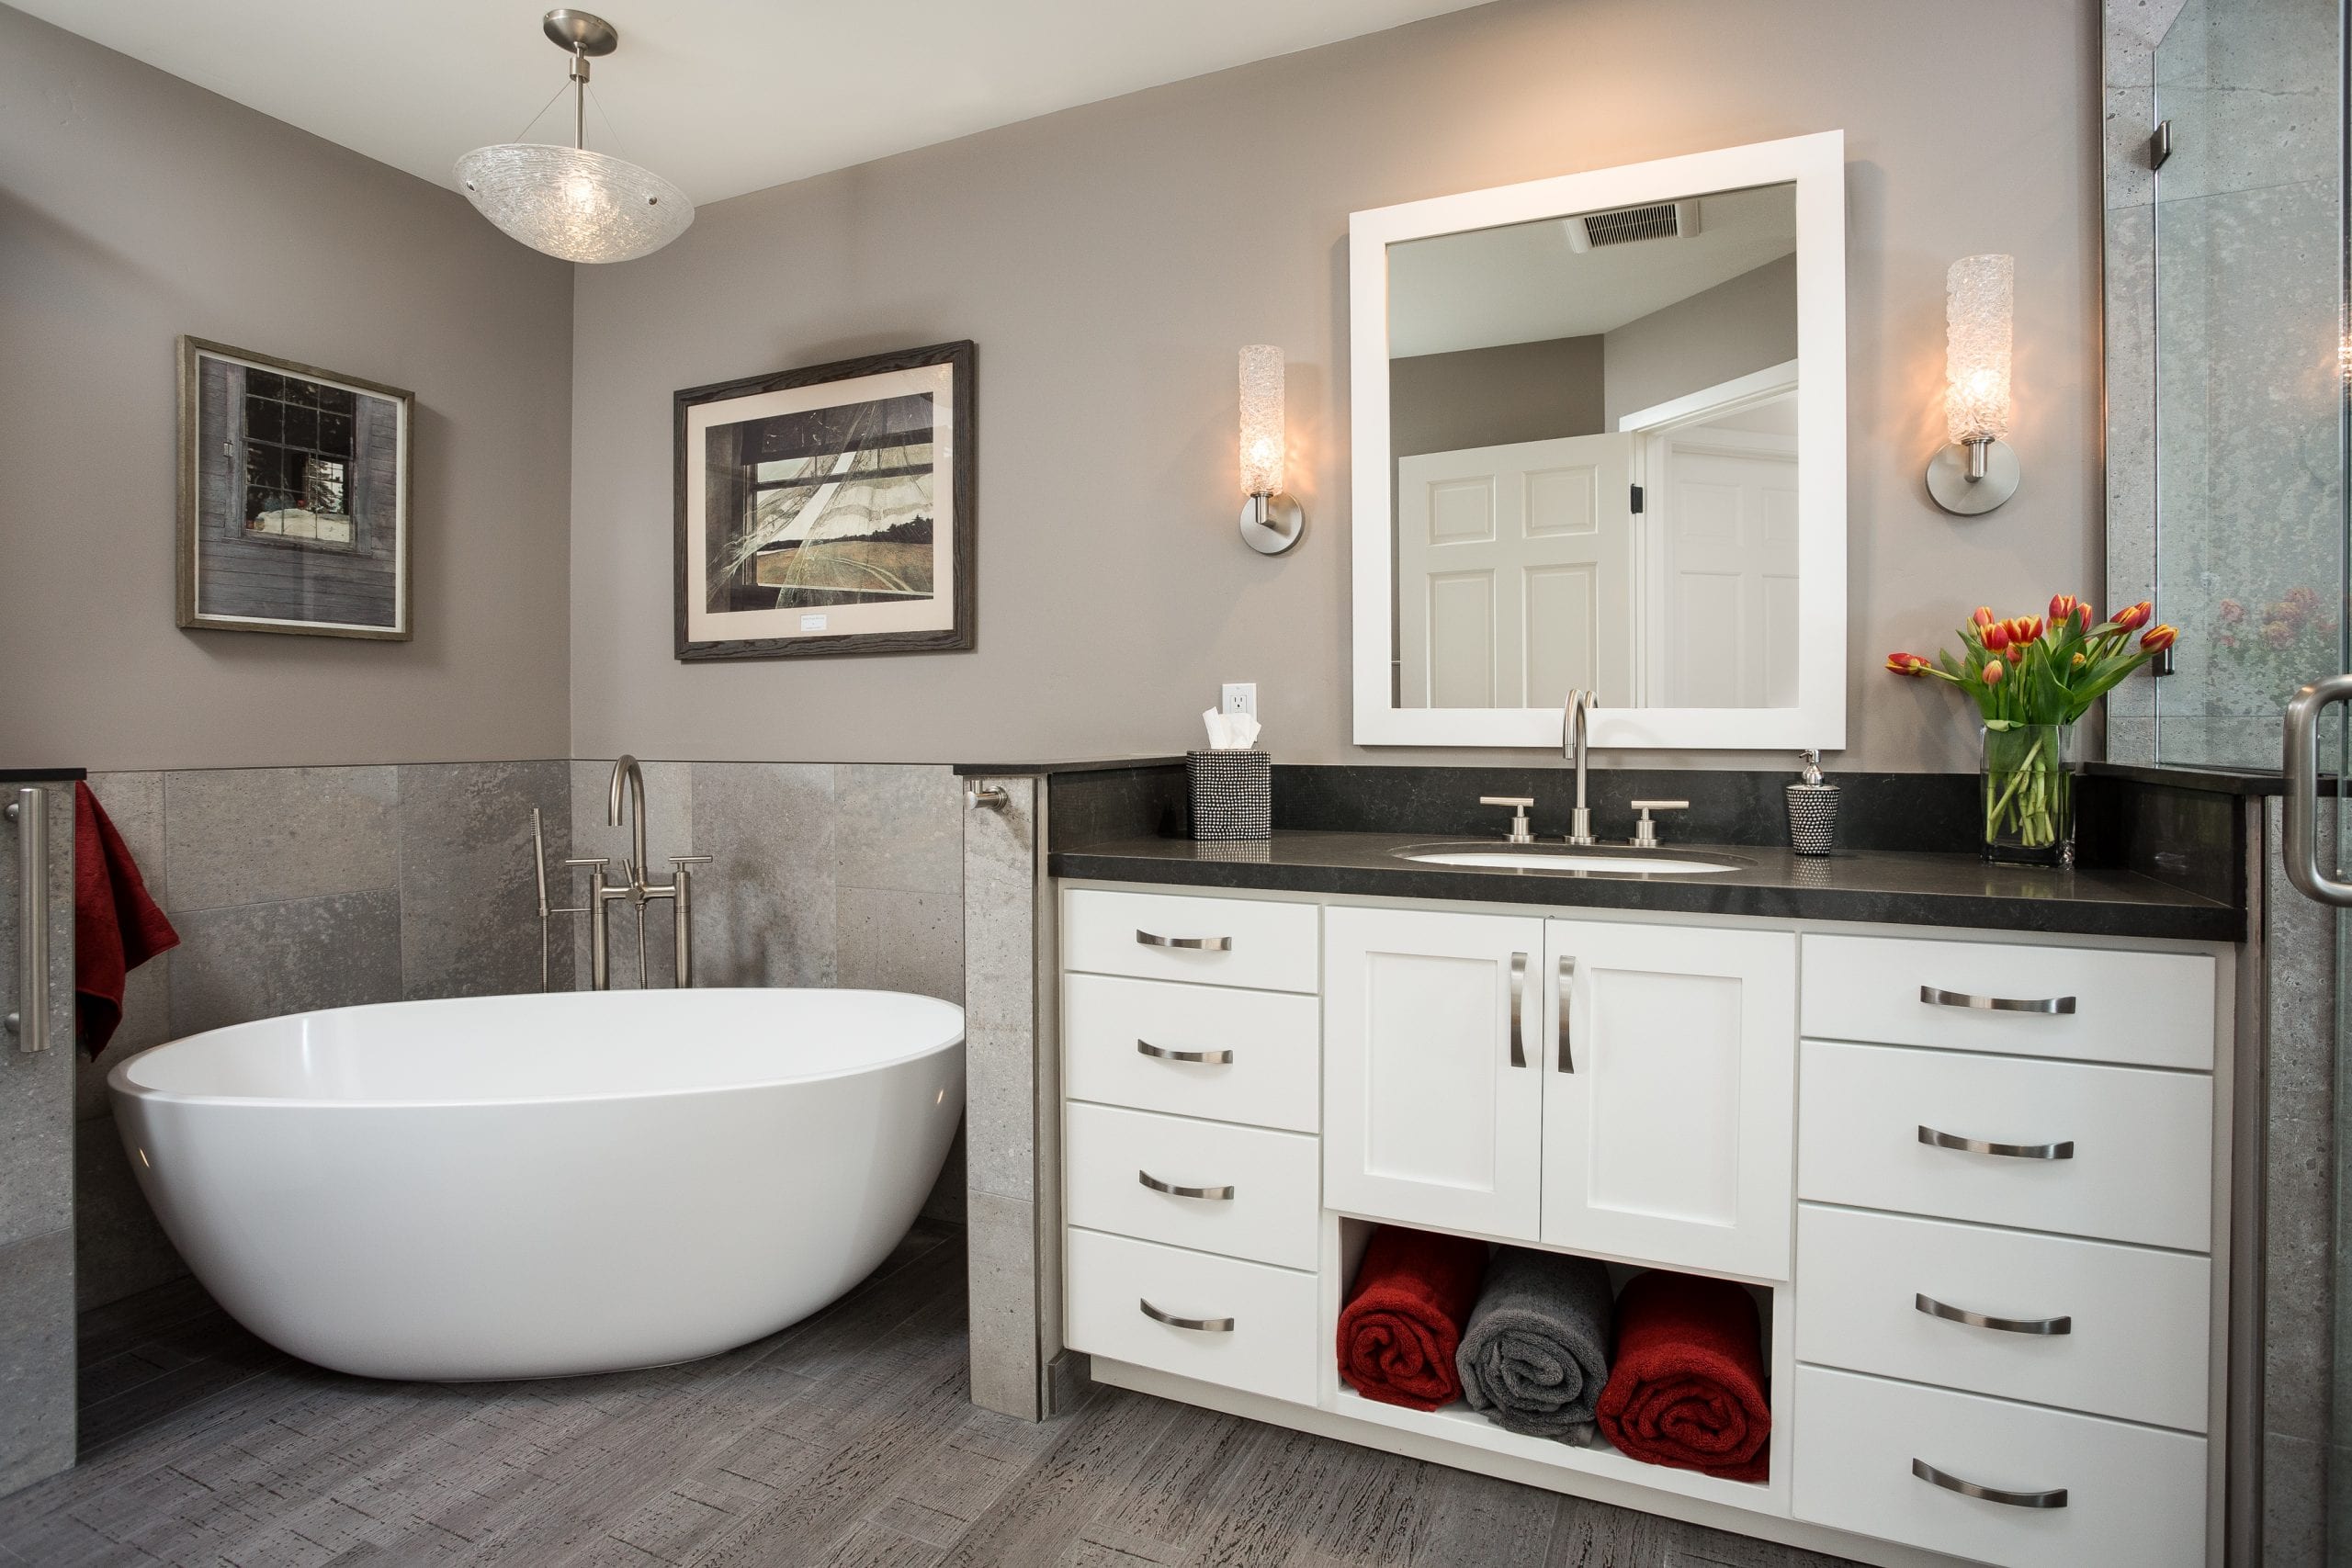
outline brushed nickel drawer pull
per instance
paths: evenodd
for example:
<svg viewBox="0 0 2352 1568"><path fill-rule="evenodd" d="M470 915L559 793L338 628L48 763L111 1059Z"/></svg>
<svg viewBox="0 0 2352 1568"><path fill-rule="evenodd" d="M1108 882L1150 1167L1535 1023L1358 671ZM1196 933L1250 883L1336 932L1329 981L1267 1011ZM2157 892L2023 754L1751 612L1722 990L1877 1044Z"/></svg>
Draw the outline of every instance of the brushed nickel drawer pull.
<svg viewBox="0 0 2352 1568"><path fill-rule="evenodd" d="M1952 1476L1922 1460L1914 1457L1911 1467L1914 1476L1944 1489L1967 1496L2015 1507L2032 1509L2064 1508L2068 1504L2068 1489L2059 1488L2030 1492L2007 1491L1985 1486Z"/></svg>
<svg viewBox="0 0 2352 1568"><path fill-rule="evenodd" d="M2072 1015L2076 1012L2077 998L2073 996L2027 999L1976 996L1922 985L1918 993L1922 1003L1979 1010L2053 1015Z"/></svg>
<svg viewBox="0 0 2352 1568"><path fill-rule="evenodd" d="M1191 1199L1233 1201L1237 1190L1231 1185L1192 1187L1164 1182L1139 1169L1137 1174L1139 1183L1146 1188L1164 1194Z"/></svg>
<svg viewBox="0 0 2352 1568"><path fill-rule="evenodd" d="M1576 1070L1573 1058L1571 1020L1571 998L1577 961L1573 956L1562 956L1558 962L1558 1072L1572 1075Z"/></svg>
<svg viewBox="0 0 2352 1568"><path fill-rule="evenodd" d="M1999 1317L1954 1307L1923 1293L1915 1293L1915 1310L1930 1316L1954 1323L2015 1334L2042 1337L2071 1335L2071 1315L2063 1315L2033 1320Z"/></svg>
<svg viewBox="0 0 2352 1568"><path fill-rule="evenodd" d="M1136 943L1149 946L1193 951L1227 952L1232 949L1231 937L1169 937L1138 930L1135 933Z"/></svg>
<svg viewBox="0 0 2352 1568"><path fill-rule="evenodd" d="M1513 953L1510 971L1510 1064L1514 1069L1526 1067L1523 1034L1525 979L1528 956L1525 953Z"/></svg>
<svg viewBox="0 0 2352 1568"><path fill-rule="evenodd" d="M1167 1313L1156 1307L1147 1299L1139 1299L1139 1306L1143 1314L1156 1322L1182 1329L1208 1333L1230 1333L1235 1331L1236 1321L1233 1317L1188 1318Z"/></svg>
<svg viewBox="0 0 2352 1568"><path fill-rule="evenodd" d="M1178 1062L1211 1065L1230 1065L1233 1060L1232 1050L1186 1051L1159 1047L1139 1038L1136 1042L1137 1053L1150 1057Z"/></svg>
<svg viewBox="0 0 2352 1568"><path fill-rule="evenodd" d="M1920 1144L1940 1148L2000 1156L2049 1161L2068 1160L2075 1157L2075 1146L2073 1139L2041 1145L2022 1145L1966 1138L1941 1132L1922 1124L1917 1127L1917 1137Z"/></svg>

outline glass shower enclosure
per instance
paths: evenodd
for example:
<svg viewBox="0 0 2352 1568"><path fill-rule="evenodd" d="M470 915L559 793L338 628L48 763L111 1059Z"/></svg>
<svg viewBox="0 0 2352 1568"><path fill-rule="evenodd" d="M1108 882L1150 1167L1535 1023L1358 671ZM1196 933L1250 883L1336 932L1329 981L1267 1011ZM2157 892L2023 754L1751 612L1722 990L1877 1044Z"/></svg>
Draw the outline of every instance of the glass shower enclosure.
<svg viewBox="0 0 2352 1568"><path fill-rule="evenodd" d="M2110 0L2107 8L2109 596L2120 603L2145 595L2183 635L2165 671L2119 689L2108 707L2108 754L2113 761L2277 774L2282 769L2282 716L2298 690L2352 670L2346 443L2352 337L2347 311L2346 0ZM2257 915L2267 964L2261 1267L2265 1324L2260 1431L2232 1438L2260 1443L2260 1490L2233 1502L2256 1517L2233 1526L2233 1542L2257 1540L2263 1562L2352 1563L2352 908L2338 908L2319 878L2339 878L2350 790L2307 806L2317 878L2269 876ZM2318 770L2346 774L2344 705L2318 708ZM2278 1214L2281 1164L2311 1169L2308 1197ZM2309 1355L2276 1329L2290 1306L2313 1323ZM2292 839L2297 818L2272 799L2265 843ZM2133 119L2144 89L2147 142Z"/></svg>

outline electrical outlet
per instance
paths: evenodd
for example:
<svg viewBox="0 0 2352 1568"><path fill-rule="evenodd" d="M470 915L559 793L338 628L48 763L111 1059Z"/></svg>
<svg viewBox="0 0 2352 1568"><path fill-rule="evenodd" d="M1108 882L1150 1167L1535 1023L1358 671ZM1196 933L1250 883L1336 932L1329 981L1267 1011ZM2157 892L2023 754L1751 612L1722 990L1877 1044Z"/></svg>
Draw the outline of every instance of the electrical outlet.
<svg viewBox="0 0 2352 1568"><path fill-rule="evenodd" d="M1228 715L1246 715L1254 718L1257 715L1257 689L1254 682L1230 682L1223 684L1220 712Z"/></svg>

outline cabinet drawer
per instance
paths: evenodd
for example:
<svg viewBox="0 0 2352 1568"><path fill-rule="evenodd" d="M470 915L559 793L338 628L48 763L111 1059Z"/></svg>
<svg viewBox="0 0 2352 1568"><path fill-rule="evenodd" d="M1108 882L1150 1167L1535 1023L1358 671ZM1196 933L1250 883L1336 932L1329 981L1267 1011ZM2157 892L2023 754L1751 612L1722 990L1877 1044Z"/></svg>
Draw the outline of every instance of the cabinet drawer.
<svg viewBox="0 0 2352 1568"><path fill-rule="evenodd" d="M2210 1250L2211 1081L2202 1075L1807 1040L1803 1045L1798 1172L1800 1198L2198 1251ZM1921 1141L1921 1130L2021 1149L2072 1146L2067 1158L2042 1158L1953 1149Z"/></svg>
<svg viewBox="0 0 2352 1568"><path fill-rule="evenodd" d="M1888 938L1809 935L1804 939L1803 1030L1807 1036L2209 1070L2214 1065L2215 978L2213 960L2205 955ZM2070 1008L2068 1011L1971 1007L1966 998Z"/></svg>
<svg viewBox="0 0 2352 1568"><path fill-rule="evenodd" d="M1319 1118L1319 1002L1317 998L1078 974L1064 978L1062 1021L1066 1093L1073 1099L1303 1132L1316 1131ZM1223 1055L1225 1060L1188 1061L1169 1053Z"/></svg>
<svg viewBox="0 0 2352 1568"><path fill-rule="evenodd" d="M1064 895L1062 941L1064 967L1069 970L1307 993L1318 990L1318 908L1313 905L1072 888Z"/></svg>
<svg viewBox="0 0 2352 1568"><path fill-rule="evenodd" d="M1799 1215L1797 1354L1799 1359L2199 1432L2207 1430L2211 1263L2204 1258L2109 1244L1805 1204ZM2007 1329L1953 1322L1920 1309L1920 1294L1946 1307L1987 1314L2021 1326ZM2022 1333L2026 1322L2053 1328L2064 1317L2065 1332Z"/></svg>
<svg viewBox="0 0 2352 1568"><path fill-rule="evenodd" d="M1296 1403L1314 1403L1318 1368L1315 1275L1173 1248L1073 1227L1066 1233L1067 1281L1065 1342L1073 1348ZM1146 1306L1165 1315L1227 1325L1216 1329L1190 1328L1158 1321Z"/></svg>
<svg viewBox="0 0 2352 1568"><path fill-rule="evenodd" d="M1314 1269L1318 1257L1319 1145L1314 1137L1072 1102L1065 1108L1065 1214L1074 1225L1302 1269ZM1203 1190L1216 1196L1192 1196L1147 1186L1146 1178L1168 1187Z"/></svg>
<svg viewBox="0 0 2352 1568"><path fill-rule="evenodd" d="M1793 1512L1799 1518L2011 1568L2082 1568L2090 1564L2129 1564L2132 1568L2198 1568L2206 1562L2206 1439L2004 1401L1800 1366L1792 1427L1794 1453ZM1915 1460L1959 1480L2018 1495L2064 1489L2064 1506L2030 1507L1962 1495L1914 1474Z"/></svg>

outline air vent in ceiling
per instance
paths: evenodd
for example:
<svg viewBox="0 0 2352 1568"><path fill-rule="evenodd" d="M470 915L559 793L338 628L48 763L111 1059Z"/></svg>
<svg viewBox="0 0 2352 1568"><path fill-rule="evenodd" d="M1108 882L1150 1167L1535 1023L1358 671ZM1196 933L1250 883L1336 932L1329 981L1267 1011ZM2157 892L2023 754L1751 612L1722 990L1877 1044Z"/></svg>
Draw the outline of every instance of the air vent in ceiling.
<svg viewBox="0 0 2352 1568"><path fill-rule="evenodd" d="M1592 249L1657 240L1686 238L1698 233L1699 202L1693 198L1579 215L1563 220L1571 250L1580 254Z"/></svg>

